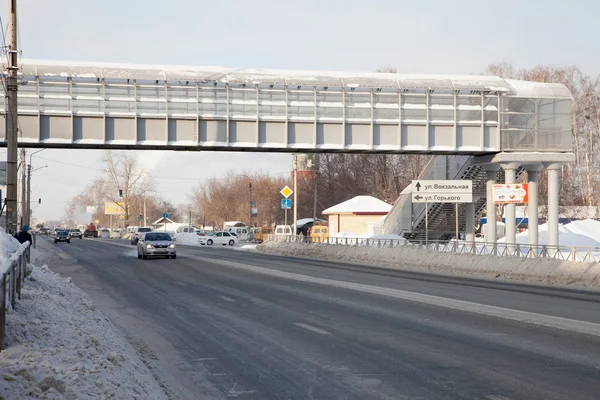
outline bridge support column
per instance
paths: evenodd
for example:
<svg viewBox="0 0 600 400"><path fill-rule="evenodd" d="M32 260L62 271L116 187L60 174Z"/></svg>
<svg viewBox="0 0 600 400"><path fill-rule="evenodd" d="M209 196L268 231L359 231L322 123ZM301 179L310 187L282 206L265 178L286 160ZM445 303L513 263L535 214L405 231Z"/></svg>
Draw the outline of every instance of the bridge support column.
<svg viewBox="0 0 600 400"><path fill-rule="evenodd" d="M548 182L548 245L555 247L559 245L558 235L559 221L559 171L561 167L561 163L554 163L546 165ZM550 250L553 254L556 248L552 248Z"/></svg>
<svg viewBox="0 0 600 400"><path fill-rule="evenodd" d="M538 195L539 173L542 167L541 165L534 165L525 167L528 177L528 203L527 207L528 213L527 212L528 220L528 244L535 247L531 249L536 252L539 243L538 236L539 206Z"/></svg>
<svg viewBox="0 0 600 400"><path fill-rule="evenodd" d="M473 203L466 203L465 206L466 223L465 236L465 240L467 244L473 244L475 239L475 209Z"/></svg>
<svg viewBox="0 0 600 400"><path fill-rule="evenodd" d="M506 233L506 244L514 244L516 241L516 204L506 204L504 210ZM505 184L514 184L516 177L516 172L519 164L513 163L503 164L502 167L505 172ZM514 246L509 245L508 247L510 251L514 251Z"/></svg>
<svg viewBox="0 0 600 400"><path fill-rule="evenodd" d="M493 185L496 183L498 167L491 165L483 167L485 168L487 180L486 193L486 219L487 219L485 235L485 242L492 243L496 243L497 241L496 207L496 204L494 203L492 194L493 190Z"/></svg>

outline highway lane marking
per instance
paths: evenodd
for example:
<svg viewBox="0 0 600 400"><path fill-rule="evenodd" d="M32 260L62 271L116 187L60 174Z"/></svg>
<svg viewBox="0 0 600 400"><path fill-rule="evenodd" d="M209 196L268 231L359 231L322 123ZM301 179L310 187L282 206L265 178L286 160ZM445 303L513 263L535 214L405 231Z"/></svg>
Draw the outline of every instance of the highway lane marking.
<svg viewBox="0 0 600 400"><path fill-rule="evenodd" d="M235 302L237 301L233 299L226 296L220 296L218 297L226 301L231 302Z"/></svg>
<svg viewBox="0 0 600 400"><path fill-rule="evenodd" d="M330 334L329 332L313 326L303 323L293 323L293 325L307 330L318 334L324 335L328 335Z"/></svg>
<svg viewBox="0 0 600 400"><path fill-rule="evenodd" d="M310 276L239 263L197 256L189 256L191 258L210 263L218 264L257 273L295 281L340 288L378 295L440 307L496 317L534 325L558 329L597 336L600 336L600 324L525 311L518 310L460 300L413 292L370 285Z"/></svg>

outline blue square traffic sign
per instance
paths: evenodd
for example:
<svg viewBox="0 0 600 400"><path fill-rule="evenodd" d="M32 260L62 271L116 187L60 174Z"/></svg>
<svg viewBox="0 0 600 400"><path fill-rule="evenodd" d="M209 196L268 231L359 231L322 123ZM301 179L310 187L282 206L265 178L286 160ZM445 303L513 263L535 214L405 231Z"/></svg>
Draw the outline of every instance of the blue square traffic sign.
<svg viewBox="0 0 600 400"><path fill-rule="evenodd" d="M286 198L282 198L281 201L281 208L284 209L291 209L292 207L292 199Z"/></svg>

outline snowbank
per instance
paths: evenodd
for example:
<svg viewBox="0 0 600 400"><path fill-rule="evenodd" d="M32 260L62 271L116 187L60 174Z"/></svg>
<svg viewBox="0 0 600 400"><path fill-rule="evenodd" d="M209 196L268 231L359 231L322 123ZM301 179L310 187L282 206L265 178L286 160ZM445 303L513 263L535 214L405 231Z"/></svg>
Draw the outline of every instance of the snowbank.
<svg viewBox="0 0 600 400"><path fill-rule="evenodd" d="M420 249L410 246L400 246L392 248L379 248L363 246L355 247L340 245L273 242L268 242L256 247L260 252L291 256L350 262L378 267L434 273L446 275L455 275L520 281L531 283L574 285L585 287L600 287L600 263L590 263L561 261L539 258L531 258L503 257L484 255L460 254Z"/></svg>
<svg viewBox="0 0 600 400"><path fill-rule="evenodd" d="M128 399L166 399L166 396L131 346L119 333L112 323L95 307L90 298L68 279L54 273L45 266L41 268L33 267L32 273L23 288L21 301L17 302L16 309L9 312L7 316L6 349L0 353L0 398L15 399L43 398L48 399L92 399L105 398Z"/></svg>
<svg viewBox="0 0 600 400"><path fill-rule="evenodd" d="M10 266L10 261L13 255L22 245L13 237L5 232L4 228L0 228L0 278Z"/></svg>
<svg viewBox="0 0 600 400"><path fill-rule="evenodd" d="M565 225L559 225L559 245L564 246L591 247L600 248L600 222L588 219L586 220L574 221ZM538 239L540 245L548 244L548 224L546 223L539 226L538 231ZM516 243L528 244L528 231L524 231L516 235ZM506 242L504 237L497 242L502 243Z"/></svg>

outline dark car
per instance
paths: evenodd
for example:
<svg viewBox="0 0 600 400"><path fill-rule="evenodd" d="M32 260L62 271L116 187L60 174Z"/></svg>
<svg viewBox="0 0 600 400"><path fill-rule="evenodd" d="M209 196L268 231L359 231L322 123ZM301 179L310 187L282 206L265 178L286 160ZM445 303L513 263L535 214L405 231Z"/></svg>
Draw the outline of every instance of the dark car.
<svg viewBox="0 0 600 400"><path fill-rule="evenodd" d="M54 239L54 243L61 242L71 243L70 242L70 236L69 231L65 230L57 230Z"/></svg>

